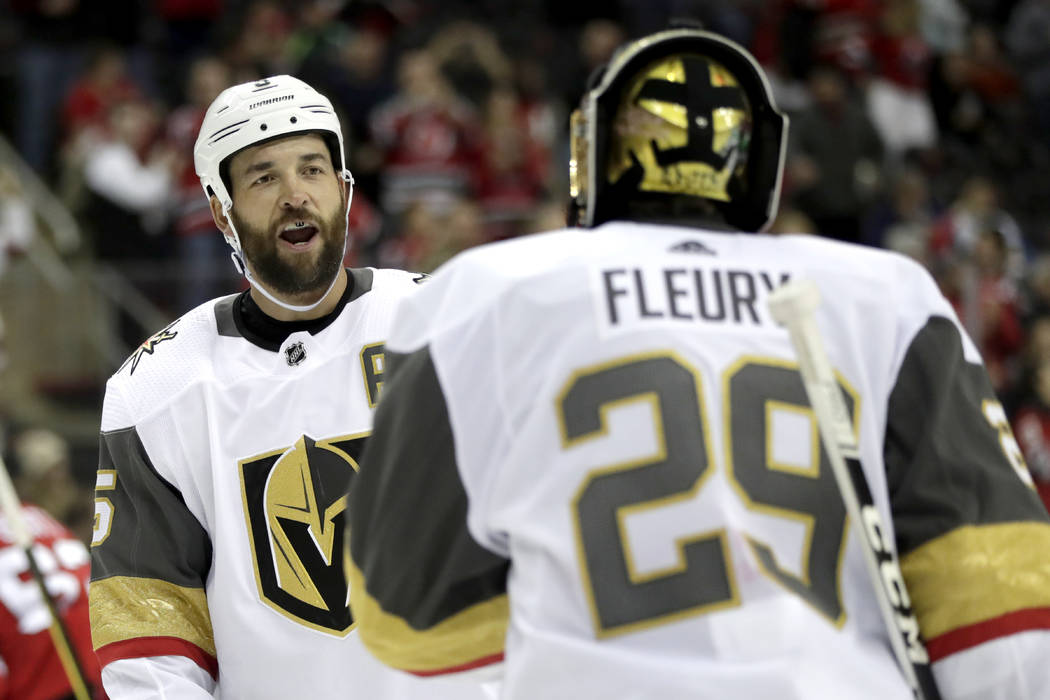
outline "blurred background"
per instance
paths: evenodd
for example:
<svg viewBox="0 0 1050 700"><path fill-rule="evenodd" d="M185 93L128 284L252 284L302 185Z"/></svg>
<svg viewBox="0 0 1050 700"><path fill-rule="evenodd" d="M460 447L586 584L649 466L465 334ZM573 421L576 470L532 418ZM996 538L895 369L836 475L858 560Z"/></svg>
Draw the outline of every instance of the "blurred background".
<svg viewBox="0 0 1050 700"><path fill-rule="evenodd" d="M565 218L568 116L591 73L623 41L667 26L670 18L690 18L749 47L770 73L780 106L793 119L781 210L772 231L812 233L901 251L928 266L980 347L1037 481L1050 480L1050 0L385 0L0 0L0 445L25 491L75 527L90 529L90 491L103 384L139 342L206 299L242 289L192 169L192 148L206 106L225 86L283 72L298 76L329 96L340 114L357 185L352 207L348 263L428 271L465 247L562 226Z"/></svg>

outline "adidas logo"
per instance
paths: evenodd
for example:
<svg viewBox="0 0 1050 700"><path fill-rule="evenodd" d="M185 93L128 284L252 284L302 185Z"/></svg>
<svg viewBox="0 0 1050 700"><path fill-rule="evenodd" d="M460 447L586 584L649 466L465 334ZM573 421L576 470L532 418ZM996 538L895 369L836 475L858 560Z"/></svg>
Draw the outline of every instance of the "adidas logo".
<svg viewBox="0 0 1050 700"><path fill-rule="evenodd" d="M716 251L710 248L700 241L692 240L686 240L669 247L669 252L675 252L690 253L712 255L717 255Z"/></svg>

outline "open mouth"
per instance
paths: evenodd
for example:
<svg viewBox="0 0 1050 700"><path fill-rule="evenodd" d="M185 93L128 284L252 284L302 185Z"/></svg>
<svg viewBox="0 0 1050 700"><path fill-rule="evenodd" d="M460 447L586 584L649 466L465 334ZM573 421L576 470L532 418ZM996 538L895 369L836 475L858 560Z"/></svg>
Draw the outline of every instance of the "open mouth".
<svg viewBox="0 0 1050 700"><path fill-rule="evenodd" d="M281 239L294 246L304 246L308 244L318 232L317 227L310 222L302 221L297 221L285 226L281 231L279 235Z"/></svg>

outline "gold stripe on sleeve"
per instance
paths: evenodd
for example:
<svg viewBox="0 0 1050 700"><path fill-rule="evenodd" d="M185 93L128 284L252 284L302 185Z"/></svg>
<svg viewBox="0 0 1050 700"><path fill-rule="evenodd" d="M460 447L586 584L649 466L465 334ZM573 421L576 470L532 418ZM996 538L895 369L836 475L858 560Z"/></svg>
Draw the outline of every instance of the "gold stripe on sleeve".
<svg viewBox="0 0 1050 700"><path fill-rule="evenodd" d="M438 672L471 663L480 659L502 654L508 622L509 608L506 594L473 605L428 629L416 630L400 617L383 610L378 601L368 594L363 576L349 556L345 560L350 587L351 608L363 643L376 657L389 666L416 673Z"/></svg>
<svg viewBox="0 0 1050 700"><path fill-rule="evenodd" d="M190 642L212 656L216 655L213 633L204 589L184 587L156 579L118 576L92 581L90 585L90 612L93 646L97 650L111 643L146 637L174 637Z"/></svg>
<svg viewBox="0 0 1050 700"><path fill-rule="evenodd" d="M1050 524L1039 522L1013 522L960 527L926 543L901 558L902 571L924 638L929 639L959 628L1020 610L1050 606Z"/></svg>

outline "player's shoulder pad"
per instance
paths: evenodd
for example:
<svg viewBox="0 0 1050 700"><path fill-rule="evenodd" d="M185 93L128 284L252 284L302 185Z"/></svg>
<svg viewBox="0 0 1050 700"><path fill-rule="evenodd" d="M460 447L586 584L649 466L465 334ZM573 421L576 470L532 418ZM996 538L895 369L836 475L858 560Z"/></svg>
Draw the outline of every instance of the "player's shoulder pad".
<svg viewBox="0 0 1050 700"><path fill-rule="evenodd" d="M911 301L901 309L905 311L923 309L930 304L939 307L944 303L943 296L926 268L912 258L897 252L833 240L812 235L788 235L784 236L766 236L766 240L780 241L794 248L794 253L814 275L833 275L844 279L843 291L848 292L850 288L848 281L851 277L859 282L875 281L880 289L880 296L889 296Z"/></svg>
<svg viewBox="0 0 1050 700"><path fill-rule="evenodd" d="M972 363L980 363L980 353L961 324L950 302L946 299L929 271L915 259L895 251L874 248L806 235L784 237L795 240L794 245L805 249L807 263L816 275L835 276L844 282L839 287L844 295L850 295L857 288L866 287L879 301L893 309L896 318L898 349L906 348L916 333L925 326L931 317L943 317L954 323L962 338L965 358Z"/></svg>
<svg viewBox="0 0 1050 700"><path fill-rule="evenodd" d="M410 293L431 279L428 273L409 271L391 268L365 268L352 271L355 279L355 284L368 284L370 291L380 294L389 294Z"/></svg>
<svg viewBox="0 0 1050 700"><path fill-rule="evenodd" d="M215 355L219 335L215 318L214 306L219 300L215 299L193 309L150 336L132 352L110 378L107 384L107 400L110 393L119 393L130 417L140 415L163 402L206 374L204 369Z"/></svg>
<svg viewBox="0 0 1050 700"><path fill-rule="evenodd" d="M908 342L921 328L925 327L931 317L944 317L955 325L961 336L966 360L972 363L980 363L980 353L961 323L950 301L946 298L929 270L915 259L895 251L862 247L863 256L855 263L868 269L870 274L876 274L883 283L886 297L893 300L892 305L896 311L901 337Z"/></svg>
<svg viewBox="0 0 1050 700"><path fill-rule="evenodd" d="M387 343L389 349L411 352L440 334L451 332L469 322L498 311L507 294L523 289L530 289L539 278L561 265L576 264L583 259L580 247L594 245L595 237L576 231L563 231L528 236L475 247L462 252L443 265L408 298L401 304Z"/></svg>

